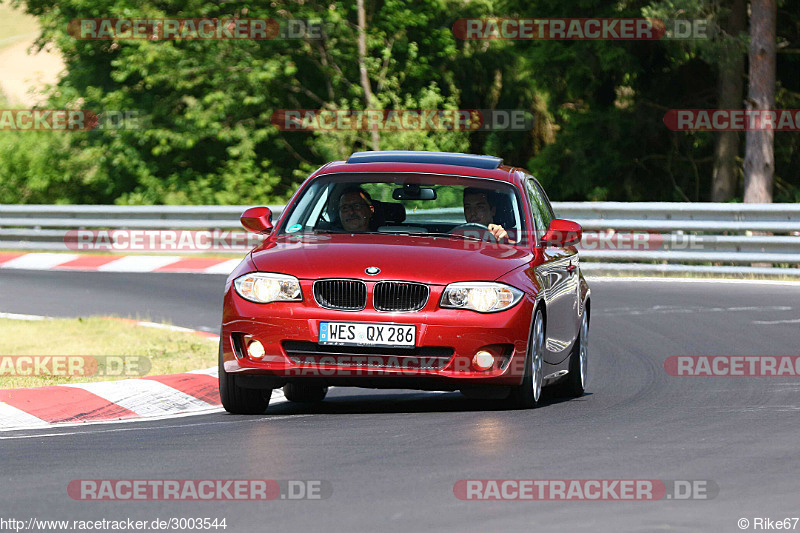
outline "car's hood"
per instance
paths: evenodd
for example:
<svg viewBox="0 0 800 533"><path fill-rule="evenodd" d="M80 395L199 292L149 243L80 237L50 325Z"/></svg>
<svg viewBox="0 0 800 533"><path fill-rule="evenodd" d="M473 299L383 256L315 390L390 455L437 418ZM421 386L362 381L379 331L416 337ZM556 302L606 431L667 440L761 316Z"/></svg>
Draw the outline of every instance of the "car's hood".
<svg viewBox="0 0 800 533"><path fill-rule="evenodd" d="M253 251L252 259L259 271L286 273L302 279L341 278L355 278L381 280L401 280L418 281L431 284L445 284L456 281L492 280L531 261L533 257L530 251L512 246L443 237L366 234L325 234L313 235L280 236L275 240L270 239ZM380 268L380 274L369 276L364 270L370 267Z"/></svg>

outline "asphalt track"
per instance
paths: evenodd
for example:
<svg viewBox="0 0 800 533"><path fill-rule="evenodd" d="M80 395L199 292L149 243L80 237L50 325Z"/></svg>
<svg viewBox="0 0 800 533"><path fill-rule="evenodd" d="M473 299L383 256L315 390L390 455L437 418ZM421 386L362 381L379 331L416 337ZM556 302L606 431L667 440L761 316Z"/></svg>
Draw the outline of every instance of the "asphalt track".
<svg viewBox="0 0 800 533"><path fill-rule="evenodd" d="M0 518L82 520L193 517L226 518L227 531L616 531L741 531L736 521L759 517L775 519L800 516L800 471L799 378L670 377L662 362L671 355L798 355L800 286L664 282L592 281L593 301L590 394L572 401L550 396L539 410L505 412L492 403L465 399L458 394L334 389L321 407L275 404L266 415L252 417L215 414L159 421L0 433L0 471L3 481ZM171 320L174 324L214 331L219 328L222 276L7 271L0 273L0 311L67 316L114 313L124 316ZM253 502L73 501L65 489L72 479L93 479L227 479L326 480L334 488L330 498L319 500ZM720 489L714 499L682 501L459 501L452 488L459 479L619 479L712 480Z"/></svg>

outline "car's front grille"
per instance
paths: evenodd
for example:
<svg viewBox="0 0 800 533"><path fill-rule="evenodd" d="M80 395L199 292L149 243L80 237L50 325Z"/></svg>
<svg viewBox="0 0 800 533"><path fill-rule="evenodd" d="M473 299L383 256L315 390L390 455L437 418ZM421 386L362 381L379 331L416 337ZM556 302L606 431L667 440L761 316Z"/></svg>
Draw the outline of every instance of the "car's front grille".
<svg viewBox="0 0 800 533"><path fill-rule="evenodd" d="M357 280L348 280L332 279L330 280L321 280L314 282L313 291L315 299L321 307L335 310L358 311L362 310L366 307L367 293L366 285L363 281Z"/></svg>
<svg viewBox="0 0 800 533"><path fill-rule="evenodd" d="M428 300L429 296L429 286L422 284L405 282L388 281L376 283L373 290L373 304L375 309L379 311L399 312L402 311L418 311L424 307Z"/></svg>
<svg viewBox="0 0 800 533"><path fill-rule="evenodd" d="M454 353L453 348L443 347L417 347L412 349L404 348L372 347L338 346L321 345L316 343L303 341L283 341L283 348L288 356L295 364L358 367L385 368L403 370L442 369L447 365Z"/></svg>

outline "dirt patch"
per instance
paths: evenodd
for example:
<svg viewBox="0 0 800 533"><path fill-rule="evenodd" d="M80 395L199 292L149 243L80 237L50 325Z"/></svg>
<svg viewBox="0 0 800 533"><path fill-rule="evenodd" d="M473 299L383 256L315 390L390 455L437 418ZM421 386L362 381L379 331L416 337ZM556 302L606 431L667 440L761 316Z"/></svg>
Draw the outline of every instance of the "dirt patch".
<svg viewBox="0 0 800 533"><path fill-rule="evenodd" d="M60 74L65 68L63 60L57 52L51 49L45 49L35 54L29 53L37 36L33 34L19 39L12 44L0 50L0 70L3 74L0 78L0 88L8 99L10 106L19 107L29 107L42 103L45 98L42 92L47 84L54 84L58 79Z"/></svg>

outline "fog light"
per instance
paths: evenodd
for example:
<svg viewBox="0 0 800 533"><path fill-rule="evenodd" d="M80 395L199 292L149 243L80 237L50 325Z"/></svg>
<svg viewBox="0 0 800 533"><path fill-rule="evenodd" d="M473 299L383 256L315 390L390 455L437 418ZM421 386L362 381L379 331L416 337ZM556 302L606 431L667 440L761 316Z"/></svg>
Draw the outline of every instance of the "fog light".
<svg viewBox="0 0 800 533"><path fill-rule="evenodd" d="M490 353L486 351L480 351L475 354L472 360L472 364L479 370L486 370L492 367L494 363L494 356Z"/></svg>
<svg viewBox="0 0 800 533"><path fill-rule="evenodd" d="M247 345L247 350L250 357L254 359L260 359L264 357L265 353L265 349L262 344L257 340L251 340Z"/></svg>

